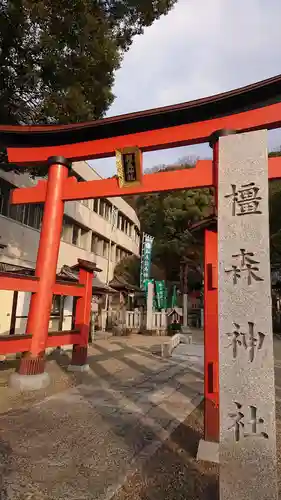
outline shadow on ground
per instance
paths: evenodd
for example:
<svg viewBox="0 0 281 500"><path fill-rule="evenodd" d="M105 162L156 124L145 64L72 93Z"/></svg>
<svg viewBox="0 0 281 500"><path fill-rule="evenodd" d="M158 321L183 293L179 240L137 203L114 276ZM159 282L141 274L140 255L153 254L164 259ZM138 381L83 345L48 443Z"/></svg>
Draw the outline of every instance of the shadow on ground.
<svg viewBox="0 0 281 500"><path fill-rule="evenodd" d="M201 404L172 434L170 437L161 447L136 473L129 477L121 488L112 498L112 500L128 500L132 498L135 500L219 500L219 491L218 478L219 466L215 464L209 464L202 462L197 462L195 459L199 441L202 436L203 420L203 407Z"/></svg>
<svg viewBox="0 0 281 500"><path fill-rule="evenodd" d="M143 366L137 354L140 350L123 346L123 352L117 351L113 352L98 346L99 353L89 357L91 373L70 373L66 370L70 362L68 353L57 350L48 356L49 369L62 371L64 383L74 391L55 390L58 396L45 392L24 396L25 407L14 408L14 402L2 416L2 440L6 436L13 451L9 459L10 465L1 472L5 478L1 500L27 498L31 490L37 498L61 499L67 495L70 499L85 498L114 498L116 489L107 490L108 485L117 486L124 478L129 469L133 475L138 474L142 492L140 498L154 498L162 483L155 482L158 476L164 482L163 491L169 488L170 496L162 498L187 498L178 496L178 489L172 497L172 487L179 485L180 476L172 480L172 476L178 470L188 470L184 484L189 476L193 483L202 475L190 461L195 452L200 435L189 426L181 426L185 434L175 433L167 441L158 435L157 421L165 430L175 417L147 400L148 395L164 383L174 391L173 375L179 367L170 363L158 361L158 368L155 373L155 359L151 353L143 353ZM141 469L138 459L132 466L132 460L144 449L155 441L159 443L159 451ZM126 367L121 375L122 370L112 374L102 362L109 359ZM146 487L146 475L151 469L157 477L149 476L149 493ZM142 419L148 405L153 411L149 419ZM172 369L172 379L164 371ZM134 490L128 498L136 498ZM7 484L9 488L8 494L4 491ZM158 381L155 389L155 375ZM41 404L47 395L46 403ZM185 390L190 393L187 384ZM139 406L139 412L134 409Z"/></svg>

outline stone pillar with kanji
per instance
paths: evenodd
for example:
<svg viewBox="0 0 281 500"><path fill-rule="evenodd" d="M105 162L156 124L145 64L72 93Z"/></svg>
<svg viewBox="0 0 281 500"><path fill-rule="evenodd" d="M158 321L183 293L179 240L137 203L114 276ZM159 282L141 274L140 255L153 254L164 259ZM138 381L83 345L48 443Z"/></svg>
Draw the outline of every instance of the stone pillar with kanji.
<svg viewBox="0 0 281 500"><path fill-rule="evenodd" d="M220 421L219 459L220 463L220 500L278 500L277 481L274 367L271 298L268 198L268 168L267 131L256 131L248 133L220 137L218 151L218 312L219 338L219 383Z"/></svg>

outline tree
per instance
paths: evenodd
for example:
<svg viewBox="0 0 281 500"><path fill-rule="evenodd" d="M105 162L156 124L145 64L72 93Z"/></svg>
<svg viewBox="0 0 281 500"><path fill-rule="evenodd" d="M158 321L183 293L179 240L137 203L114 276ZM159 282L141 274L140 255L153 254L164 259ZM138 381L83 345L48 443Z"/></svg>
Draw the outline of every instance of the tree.
<svg viewBox="0 0 281 500"><path fill-rule="evenodd" d="M114 272L114 276L121 276L130 284L140 286L140 258L134 255L132 255L121 260L115 267ZM151 277L157 280L161 280L165 279L165 272L152 262L151 267Z"/></svg>
<svg viewBox="0 0 281 500"><path fill-rule="evenodd" d="M153 248L153 261L165 270L170 281L178 280L179 276L180 261L186 257L191 264L199 265L197 269L202 268L204 239L202 237L202 231L195 238L189 230L192 224L214 213L214 202L212 189L200 189L163 193L156 193L149 195L127 197L127 200L137 212L141 222L141 230L155 236ZM280 217L281 207L281 180L269 182L269 209L270 229L271 263L281 263L281 221ZM162 165L152 168L149 172L158 172L166 170L189 168L193 167L189 159L181 159L174 165L166 167ZM190 271L188 280L198 284L198 271ZM270 153L268 157L281 156L281 151L277 150Z"/></svg>
<svg viewBox="0 0 281 500"><path fill-rule="evenodd" d="M202 262L202 244L195 239L190 230L192 224L210 215L213 209L213 194L212 189L199 189L197 190L185 190L162 193L155 193L151 195L136 196L135 198L130 200L136 210L141 223L141 230L155 237L153 248L152 258L154 263L165 270L166 274L166 278L170 281L179 281L180 263L185 256L196 265L200 266ZM175 165L164 168L164 170L191 168L194 166L181 161L179 165Z"/></svg>
<svg viewBox="0 0 281 500"><path fill-rule="evenodd" d="M270 242L271 264L281 263L281 223L280 219L281 201L281 180L277 180L269 183L269 212L270 234ZM269 153L269 157L274 157L281 156L281 152L280 147L277 149Z"/></svg>
<svg viewBox="0 0 281 500"><path fill-rule="evenodd" d="M78 122L101 118L113 101L112 86L114 82L114 73L120 66L123 54L129 47L135 34L141 34L145 26L149 26L163 14L167 14L177 0L99 0L36 0L7 0L0 3L0 93L1 123L9 124L60 123Z"/></svg>

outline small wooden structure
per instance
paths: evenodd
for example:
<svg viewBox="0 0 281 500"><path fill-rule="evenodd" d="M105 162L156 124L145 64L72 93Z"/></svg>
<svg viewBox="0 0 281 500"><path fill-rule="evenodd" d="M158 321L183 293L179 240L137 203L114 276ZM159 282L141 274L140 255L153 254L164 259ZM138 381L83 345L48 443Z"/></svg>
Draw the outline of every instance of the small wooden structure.
<svg viewBox="0 0 281 500"><path fill-rule="evenodd" d="M183 313L181 308L174 307L168 314L168 323L170 324L177 323L181 324L182 323Z"/></svg>

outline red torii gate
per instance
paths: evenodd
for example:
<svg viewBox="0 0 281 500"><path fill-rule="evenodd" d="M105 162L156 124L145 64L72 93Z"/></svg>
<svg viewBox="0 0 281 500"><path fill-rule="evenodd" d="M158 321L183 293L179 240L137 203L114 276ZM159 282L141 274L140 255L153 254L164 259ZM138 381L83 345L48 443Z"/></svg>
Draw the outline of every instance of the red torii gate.
<svg viewBox="0 0 281 500"><path fill-rule="evenodd" d="M21 361L20 370L21 376L40 375L44 370L44 352L47 345L49 319L53 294L56 290L55 279L63 217L64 201L101 197L110 197L177 189L217 187L218 157L218 139L230 129L240 132L281 127L280 76L268 80L227 93L179 105L75 125L59 126L12 126L0 127L1 143L6 144L9 162L19 165L31 165L48 163L49 169L48 180L41 181L33 188L14 189L11 198L12 204L45 203L35 275L37 280L36 287L30 288L32 295L26 332L30 340L28 349ZM205 142L211 140L213 148L213 162L202 160L192 169L143 175L140 182L124 187L120 186L117 178L84 182L80 182L68 177L68 171L71 166L70 161L108 157L116 154L116 150L131 147L138 147L142 152ZM205 440L218 440L219 416L218 343L217 284L217 231L205 231L205 390ZM90 296L80 315L80 333L74 339L72 366L77 368L86 366L89 323L89 312ZM281 157L269 159L269 179L281 178ZM12 281L0 275L0 289L11 289ZM0 338L0 351L9 352L8 341ZM13 344L14 353L25 350L18 341L18 348Z"/></svg>

